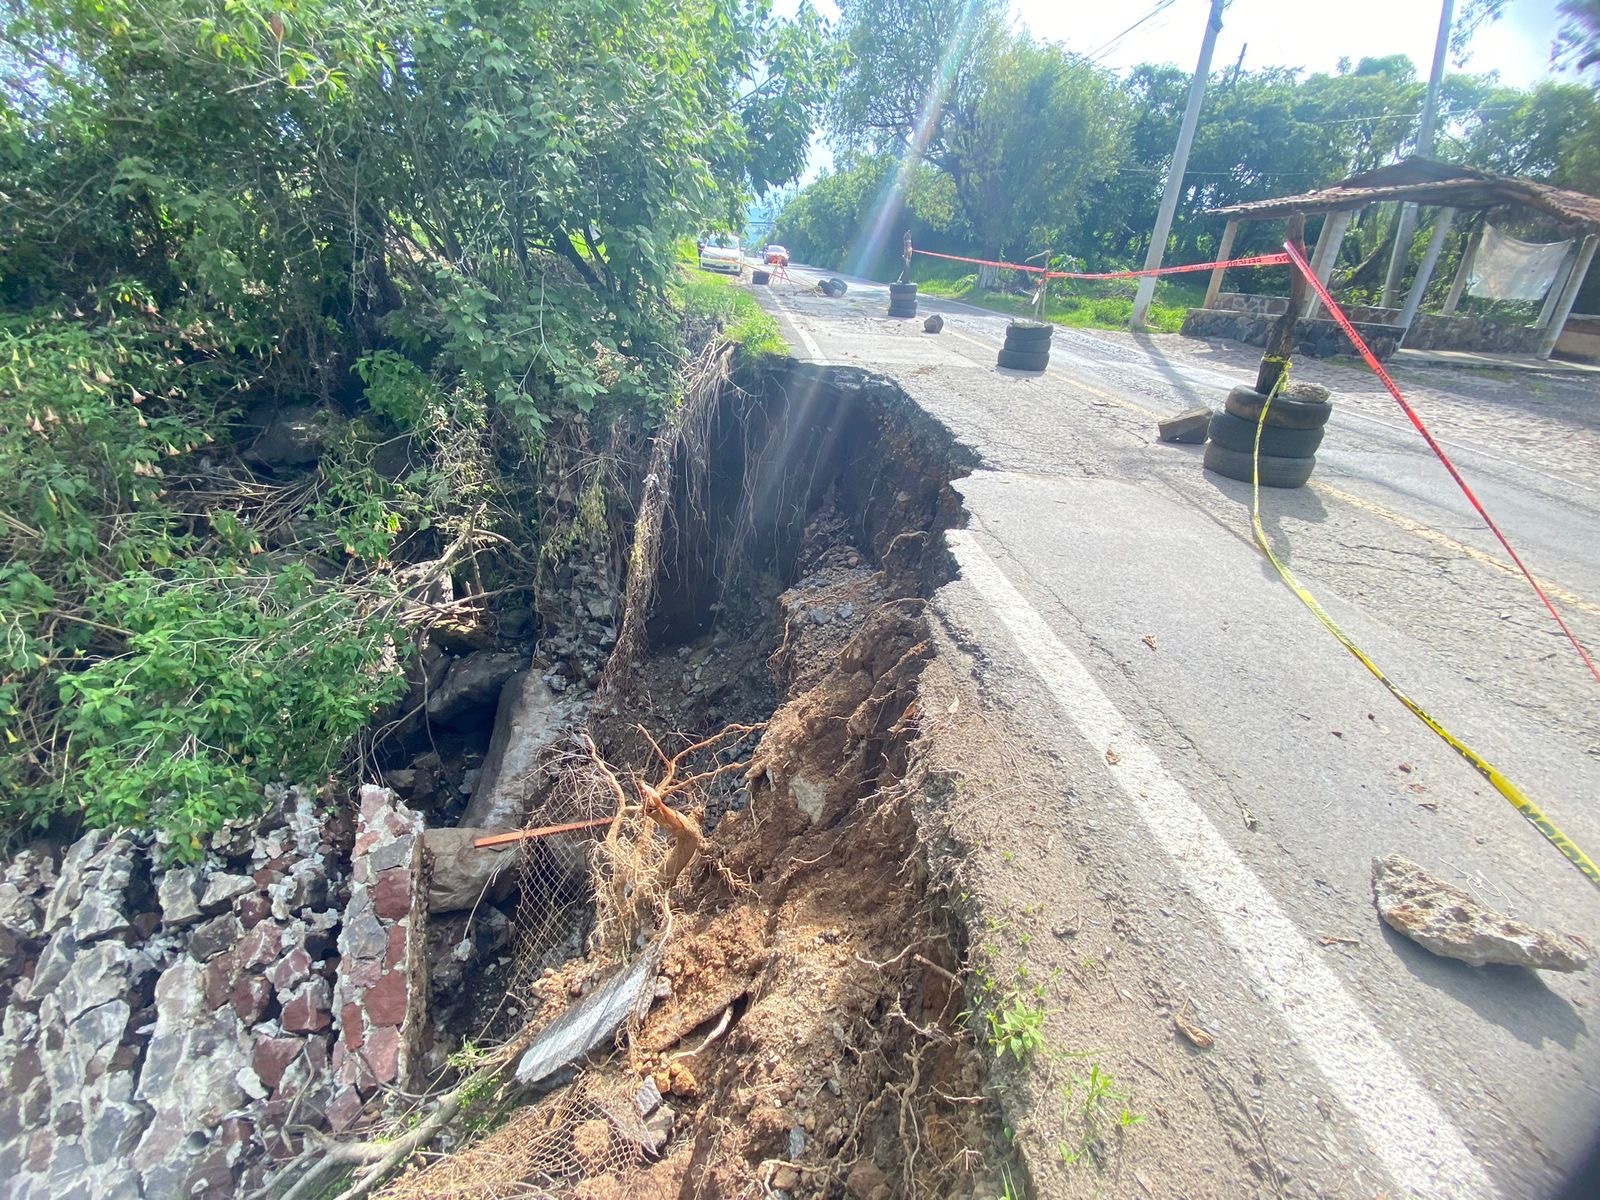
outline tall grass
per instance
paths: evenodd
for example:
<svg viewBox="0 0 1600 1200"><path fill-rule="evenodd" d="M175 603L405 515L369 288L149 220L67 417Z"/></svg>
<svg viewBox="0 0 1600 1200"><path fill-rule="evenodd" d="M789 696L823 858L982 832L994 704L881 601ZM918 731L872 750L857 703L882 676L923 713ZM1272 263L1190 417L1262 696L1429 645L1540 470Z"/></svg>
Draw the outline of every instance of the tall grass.
<svg viewBox="0 0 1600 1200"><path fill-rule="evenodd" d="M726 336L742 345L747 352L757 355L783 355L788 353L788 346L775 319L763 309L749 292L732 278L686 266L680 273L675 289L678 302L685 312L693 316L720 321Z"/></svg>

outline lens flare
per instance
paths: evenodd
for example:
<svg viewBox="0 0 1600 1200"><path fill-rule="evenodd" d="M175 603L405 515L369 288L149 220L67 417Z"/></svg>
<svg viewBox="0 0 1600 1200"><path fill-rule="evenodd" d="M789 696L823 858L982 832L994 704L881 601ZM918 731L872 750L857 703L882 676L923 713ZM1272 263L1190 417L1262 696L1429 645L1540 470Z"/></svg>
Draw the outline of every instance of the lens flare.
<svg viewBox="0 0 1600 1200"><path fill-rule="evenodd" d="M978 11L983 0L967 0L961 10L921 104L909 138L895 170L878 191L862 234L857 238L847 262L847 269L851 274L866 275L876 261L891 233L889 226L893 215L900 208L912 177L936 131L956 73L970 46Z"/></svg>

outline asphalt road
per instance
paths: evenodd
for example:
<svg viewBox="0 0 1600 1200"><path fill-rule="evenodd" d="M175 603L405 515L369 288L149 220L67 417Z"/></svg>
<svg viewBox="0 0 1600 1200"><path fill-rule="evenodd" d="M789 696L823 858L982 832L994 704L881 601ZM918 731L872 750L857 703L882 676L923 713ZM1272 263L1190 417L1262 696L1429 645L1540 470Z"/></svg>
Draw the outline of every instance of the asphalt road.
<svg viewBox="0 0 1600 1200"><path fill-rule="evenodd" d="M1256 358L1245 348L1173 338L1058 329L1049 372L1033 377L996 368L1006 317L922 297L921 312L946 314L942 335L885 316L886 288L858 279L840 301L815 293L816 272L792 267L792 283L753 290L778 317L798 357L887 373L982 457L983 468L958 484L970 521L950 542L962 576L937 598L942 618L983 664L992 700L1065 767L1072 786L1051 819L1075 847L1062 871L1115 880L1129 955L1192 1002L1218 1036L1213 1069L1234 1072L1256 1100L1262 1144L1285 1169L1280 1195L1546 1196L1600 1123L1600 1055L1590 1025L1596 977L1465 966L1436 958L1380 926L1371 901L1372 858L1400 852L1520 917L1588 937L1595 931L1600 895L1441 740L1406 712L1309 614L1250 541L1249 488L1202 471L1199 448L1158 444L1154 421L1252 380ZM1365 367L1308 361L1295 372L1333 388L1337 407L1311 488L1263 492L1264 519L1275 548L1334 616L1403 688L1534 797L1578 844L1600 855L1600 690L1438 464ZM1400 372L1405 388L1587 645L1600 645L1600 388L1594 380L1437 370Z"/></svg>

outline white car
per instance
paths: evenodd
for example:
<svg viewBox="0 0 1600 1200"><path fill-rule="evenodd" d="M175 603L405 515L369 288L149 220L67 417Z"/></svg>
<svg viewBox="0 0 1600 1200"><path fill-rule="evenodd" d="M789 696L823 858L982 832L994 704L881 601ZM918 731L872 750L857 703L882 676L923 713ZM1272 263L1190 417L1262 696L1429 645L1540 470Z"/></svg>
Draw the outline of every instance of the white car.
<svg viewBox="0 0 1600 1200"><path fill-rule="evenodd" d="M701 269L729 273L737 276L743 274L744 258L742 246L736 243L725 243L707 242L700 247L699 256L699 265Z"/></svg>

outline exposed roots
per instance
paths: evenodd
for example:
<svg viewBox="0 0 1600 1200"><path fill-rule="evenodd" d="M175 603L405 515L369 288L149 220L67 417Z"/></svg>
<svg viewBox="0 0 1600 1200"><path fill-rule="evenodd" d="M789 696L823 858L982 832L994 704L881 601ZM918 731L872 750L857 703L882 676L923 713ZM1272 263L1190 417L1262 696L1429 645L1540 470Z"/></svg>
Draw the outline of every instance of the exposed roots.
<svg viewBox="0 0 1600 1200"><path fill-rule="evenodd" d="M646 624L654 597L661 559L663 527L671 509L673 466L681 457L687 459L690 477L704 477L707 430L719 403L731 369L733 344L719 339L709 343L697 361L688 368L682 406L668 420L654 438L642 496L635 519L633 543L628 562L621 623L616 643L596 688L597 701L604 702L625 685L647 649Z"/></svg>

